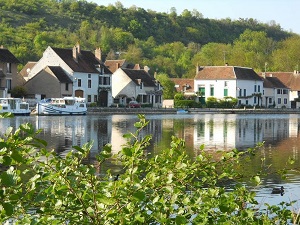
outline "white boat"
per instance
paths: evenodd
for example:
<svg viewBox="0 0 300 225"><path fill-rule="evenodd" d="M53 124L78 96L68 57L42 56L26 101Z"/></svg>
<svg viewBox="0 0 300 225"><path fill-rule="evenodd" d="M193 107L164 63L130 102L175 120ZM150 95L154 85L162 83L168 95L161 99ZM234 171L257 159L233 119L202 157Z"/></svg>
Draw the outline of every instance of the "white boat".
<svg viewBox="0 0 300 225"><path fill-rule="evenodd" d="M34 113L40 115L85 115L87 112L87 108L85 98L75 97L65 97L61 98L54 98L44 99L37 103L36 108Z"/></svg>
<svg viewBox="0 0 300 225"><path fill-rule="evenodd" d="M188 113L188 110L183 109L179 109L178 111L177 109L177 114L184 114Z"/></svg>
<svg viewBox="0 0 300 225"><path fill-rule="evenodd" d="M11 113L15 115L30 115L31 111L29 107L29 103L25 101L20 98L0 98L0 113Z"/></svg>

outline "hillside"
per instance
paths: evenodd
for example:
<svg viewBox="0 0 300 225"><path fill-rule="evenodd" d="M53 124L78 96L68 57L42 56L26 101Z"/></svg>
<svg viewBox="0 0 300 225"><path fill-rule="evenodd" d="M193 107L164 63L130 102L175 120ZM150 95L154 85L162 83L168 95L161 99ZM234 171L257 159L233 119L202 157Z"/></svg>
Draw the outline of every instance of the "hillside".
<svg viewBox="0 0 300 225"><path fill-rule="evenodd" d="M100 46L105 57L113 57L112 52L128 52L140 49L142 55L129 58L133 62L138 59L149 60L159 54L160 50L153 51L153 46L163 46L167 44L180 43L185 46L197 46L190 55L190 60L197 50L209 43L233 44L235 40L239 38L241 34L247 30L265 32L267 37L277 42L294 35L283 30L279 25L271 25L260 23L254 19L241 19L235 22L229 19L217 20L201 18L201 13L194 13L187 11L178 16L175 12L168 13L159 13L152 11L147 11L141 8L124 8L120 3L113 6L106 7L84 1L70 0L0 0L0 15L1 19L0 28L0 44L10 49L23 64L29 61L38 60L47 46L64 47L70 48L79 40L83 49L92 50ZM161 70L172 74L176 77L181 76L175 71L166 71L159 65L155 66ZM185 68L183 74L188 74Z"/></svg>

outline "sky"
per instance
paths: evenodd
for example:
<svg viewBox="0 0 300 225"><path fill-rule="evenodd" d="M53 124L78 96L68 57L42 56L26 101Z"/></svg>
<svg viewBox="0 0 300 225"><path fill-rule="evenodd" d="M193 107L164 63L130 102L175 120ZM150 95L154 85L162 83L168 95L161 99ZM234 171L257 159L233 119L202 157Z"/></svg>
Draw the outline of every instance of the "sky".
<svg viewBox="0 0 300 225"><path fill-rule="evenodd" d="M194 9L203 14L204 18L213 19L222 19L229 18L233 20L237 20L240 18L252 18L263 23L269 23L270 21L274 21L281 26L282 30L289 31L300 34L300 15L299 11L300 7L300 0L147 0L119 0L123 4L124 8L128 8L134 5L141 8L148 9L158 12L164 12L169 13L171 8L175 6L178 16L185 9L191 11ZM115 5L117 0L89 0L89 2L93 2L99 5L107 6L110 4Z"/></svg>

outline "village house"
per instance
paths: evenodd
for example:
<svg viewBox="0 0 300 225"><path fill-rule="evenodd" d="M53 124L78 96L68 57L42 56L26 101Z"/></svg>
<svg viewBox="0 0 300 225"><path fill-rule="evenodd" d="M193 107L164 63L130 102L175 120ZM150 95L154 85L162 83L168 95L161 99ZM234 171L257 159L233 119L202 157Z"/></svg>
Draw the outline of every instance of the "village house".
<svg viewBox="0 0 300 225"><path fill-rule="evenodd" d="M176 92L179 93L183 93L185 97L189 98L191 97L195 97L196 95L195 91L194 90L194 79L180 78L171 78L171 81L173 81L175 85Z"/></svg>
<svg viewBox="0 0 300 225"><path fill-rule="evenodd" d="M226 97L232 97L238 99L238 105L251 106L261 105L261 101L263 90L263 80L252 68L224 65L226 66L207 66L201 67L197 66L196 73L194 80L194 90L199 98L205 98L206 101L208 97L214 97L218 99L223 99Z"/></svg>
<svg viewBox="0 0 300 225"><path fill-rule="evenodd" d="M10 91L14 88L23 84L24 80L20 77L18 76L18 72L17 67L20 62L19 61L8 49L6 49L2 46L0 46L0 97L3 98L10 97Z"/></svg>
<svg viewBox="0 0 300 225"><path fill-rule="evenodd" d="M299 71L294 70L296 71L292 72L269 72L261 73L266 77L275 77L279 79L288 89L289 87L289 96L288 101L290 101L290 107L293 108L300 108L300 76ZM282 90L278 90L279 94L286 94L286 90L284 89L280 89ZM277 105L279 100L277 100L277 104L275 101L275 105Z"/></svg>
<svg viewBox="0 0 300 225"><path fill-rule="evenodd" d="M44 52L42 58L37 62L27 66L26 71L22 71L22 75L27 81L24 85L31 94L38 94L44 98L55 97L73 96L86 98L88 103L96 103L101 106L106 107L112 105L111 76L111 72L104 64L101 60L101 52L100 48L95 49L95 55L90 51L81 50L80 44L78 43L71 49L53 48L49 46Z"/></svg>
<svg viewBox="0 0 300 225"><path fill-rule="evenodd" d="M117 69L121 68L126 69L137 69L135 70L141 69L139 64L133 64L126 61L126 59L119 59L117 60L105 60L104 66L105 65L113 74Z"/></svg>
<svg viewBox="0 0 300 225"><path fill-rule="evenodd" d="M291 104L289 99L289 95L290 89L280 81L277 77L271 77L273 76L266 77L264 73L263 76L264 82L263 86L264 88L262 102L262 106L268 108L291 108Z"/></svg>
<svg viewBox="0 0 300 225"><path fill-rule="evenodd" d="M112 94L115 104L127 106L130 101L135 100L142 104L148 104L154 107L162 107L162 88L159 82L149 75L148 71L148 67L146 65L145 69L124 69L120 68L115 71L112 76L112 88L113 86Z"/></svg>

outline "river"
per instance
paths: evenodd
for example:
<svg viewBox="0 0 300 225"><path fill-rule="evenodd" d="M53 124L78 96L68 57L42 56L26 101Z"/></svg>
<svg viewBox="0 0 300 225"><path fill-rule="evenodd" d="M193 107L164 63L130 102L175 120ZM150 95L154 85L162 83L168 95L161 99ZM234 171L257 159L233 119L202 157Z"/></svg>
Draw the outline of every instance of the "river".
<svg viewBox="0 0 300 225"><path fill-rule="evenodd" d="M273 171L283 168L290 157L296 161L293 166L297 171L287 173L287 179L283 180L276 173L272 173L264 179L258 187L248 186L257 192L257 198L260 203L278 204L282 201L289 202L295 200L299 209L300 199L300 175L299 171L300 165L299 151L300 145L300 114L294 114L195 114L166 114L160 115L156 114L146 115L146 119L149 120L149 124L143 132L152 135L152 141L148 151L154 154L158 153L161 149L168 148L173 135L182 138L186 141L186 151L192 157L196 157L199 152L199 148L203 143L206 150L213 153L219 150L230 150L235 148L239 150L243 150L254 147L257 143L264 142L264 147L260 149L250 163L244 166L245 171L250 175L256 173L258 169L265 166L272 165ZM17 127L22 123L31 122L36 129L43 129L39 136L48 142L47 149L55 149L59 154L63 155L70 151L73 145L80 146L89 141L93 140L94 144L90 156L90 163L93 163L94 156L101 150L105 144L111 143L113 153L117 153L126 141L122 138L123 134L135 131L134 124L138 120L137 115L132 114L130 115L97 115L75 116L34 116L7 118L0 120L0 134L3 134L8 126ZM276 195L271 195L272 188L284 186L285 192L284 196ZM115 166L112 170L119 170Z"/></svg>

